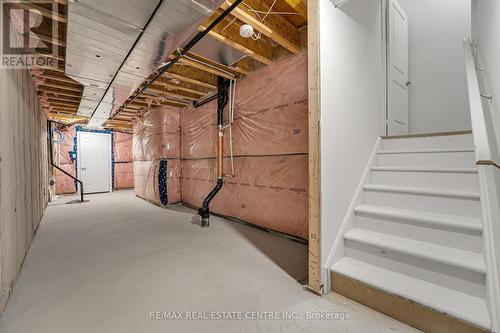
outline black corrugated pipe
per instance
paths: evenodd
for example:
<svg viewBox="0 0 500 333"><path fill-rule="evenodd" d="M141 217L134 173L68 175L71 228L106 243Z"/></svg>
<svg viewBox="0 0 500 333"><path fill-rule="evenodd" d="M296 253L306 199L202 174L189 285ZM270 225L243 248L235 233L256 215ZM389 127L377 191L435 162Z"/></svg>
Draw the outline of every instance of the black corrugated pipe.
<svg viewBox="0 0 500 333"><path fill-rule="evenodd" d="M204 200L202 206L197 210L201 218L201 227L208 227L210 215L209 207L210 203L223 186L224 182L223 177L224 177L223 170L223 126L224 110L229 100L228 91L230 81L219 76L218 81L218 93L217 102L218 100L217 115L218 138L217 145L217 154L216 158L217 164L217 181L215 186L211 192L207 196Z"/></svg>

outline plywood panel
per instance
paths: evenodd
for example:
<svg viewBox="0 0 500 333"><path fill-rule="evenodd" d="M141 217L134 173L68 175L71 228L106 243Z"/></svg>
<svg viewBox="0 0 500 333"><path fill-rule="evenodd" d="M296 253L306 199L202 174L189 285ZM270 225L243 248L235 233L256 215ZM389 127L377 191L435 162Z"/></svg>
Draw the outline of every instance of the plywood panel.
<svg viewBox="0 0 500 333"><path fill-rule="evenodd" d="M395 295L386 292L340 274L332 273L331 277L332 283L333 291L371 308L408 325L428 333L486 333L486 331L468 324L445 314L417 303L411 300Z"/></svg>
<svg viewBox="0 0 500 333"><path fill-rule="evenodd" d="M3 311L26 254L33 240L34 234L48 202L48 169L46 131L46 120L38 101L31 76L27 70L0 70L0 77L0 146L0 312Z"/></svg>

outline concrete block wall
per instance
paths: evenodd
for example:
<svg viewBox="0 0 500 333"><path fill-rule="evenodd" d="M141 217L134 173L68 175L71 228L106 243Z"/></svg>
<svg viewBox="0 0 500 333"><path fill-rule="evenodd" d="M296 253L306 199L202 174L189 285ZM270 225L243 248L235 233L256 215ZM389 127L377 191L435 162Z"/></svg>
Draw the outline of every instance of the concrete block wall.
<svg viewBox="0 0 500 333"><path fill-rule="evenodd" d="M48 164L46 119L40 104L29 71L20 69L12 70L0 69L0 76L0 314L4 309L20 270L25 256L29 249L49 199L48 176L49 171Z"/></svg>

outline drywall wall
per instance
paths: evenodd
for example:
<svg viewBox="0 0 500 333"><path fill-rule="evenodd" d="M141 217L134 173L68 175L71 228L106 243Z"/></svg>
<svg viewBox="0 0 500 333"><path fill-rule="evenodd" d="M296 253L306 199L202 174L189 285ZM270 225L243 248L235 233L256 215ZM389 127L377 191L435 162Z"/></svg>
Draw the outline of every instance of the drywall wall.
<svg viewBox="0 0 500 333"><path fill-rule="evenodd" d="M351 1L336 9L329 0L320 0L320 57L321 79L321 190L322 194L321 231L322 262L324 263L340 228L370 154L378 136L383 135L383 94L382 23L382 0L361 0Z"/></svg>
<svg viewBox="0 0 500 333"><path fill-rule="evenodd" d="M409 28L409 79L411 83L409 90L409 134L462 130L471 129L467 93L462 42L471 35L471 7L470 0L398 0L408 16Z"/></svg>
<svg viewBox="0 0 500 333"><path fill-rule="evenodd" d="M0 312L2 312L10 295L25 256L31 245L34 235L47 204L49 196L48 187L48 162L46 120L37 97L30 73L26 70L9 70L1 69L0 74L0 222Z"/></svg>
<svg viewBox="0 0 500 333"><path fill-rule="evenodd" d="M485 108L489 110L491 121L495 130L497 142L497 148L500 149L500 54L500 2L496 0L482 0L476 1L475 8L474 39L478 46L478 65L485 68L486 70L478 73L484 92L493 96L493 101L483 100Z"/></svg>
<svg viewBox="0 0 500 333"><path fill-rule="evenodd" d="M500 89L500 1L496 0L478 0L473 2L473 32L474 42L477 43L477 59L478 67L482 67L486 70L477 72L483 92L493 96L492 100L483 99L483 105L490 118L491 124L495 134L497 143L497 149L500 149L500 105L499 101ZM487 181L489 186L487 190L490 196L494 201L498 201L500 197L500 170L493 166L479 166L481 172ZM496 264L496 275L500 277L500 227L497 221L493 221L490 229L492 241L489 243L494 247L492 255L493 265L489 265L491 269L495 269ZM496 314L494 307L490 307L493 325L492 330L497 331L500 325L500 315L497 303ZM488 290L492 295L493 299L498 293L498 280L489 282L489 289L493 286L492 290ZM496 205L492 204L492 215L499 214L498 202Z"/></svg>

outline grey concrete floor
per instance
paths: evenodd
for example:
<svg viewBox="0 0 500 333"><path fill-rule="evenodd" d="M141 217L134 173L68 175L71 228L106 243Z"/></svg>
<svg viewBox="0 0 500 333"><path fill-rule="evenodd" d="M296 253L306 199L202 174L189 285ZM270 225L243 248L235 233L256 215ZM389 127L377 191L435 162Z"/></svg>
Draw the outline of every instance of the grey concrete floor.
<svg viewBox="0 0 500 333"><path fill-rule="evenodd" d="M64 196L47 209L4 314L0 318L0 333L20 333L181 332L361 332L373 333L402 332L417 332L411 328L338 295L317 296L305 291L295 279L304 275L307 268L307 249L304 245L246 226L220 218L212 218L210 228L203 229L195 224L195 211L182 207L162 209L135 197L132 191L119 191L114 193L88 196L90 203L66 205L70 198ZM307 319L308 315L321 315L334 317L347 314L349 319ZM272 316L280 318L255 320L257 316ZM187 319L188 314L198 319ZM293 319L282 319L283 314Z"/></svg>

